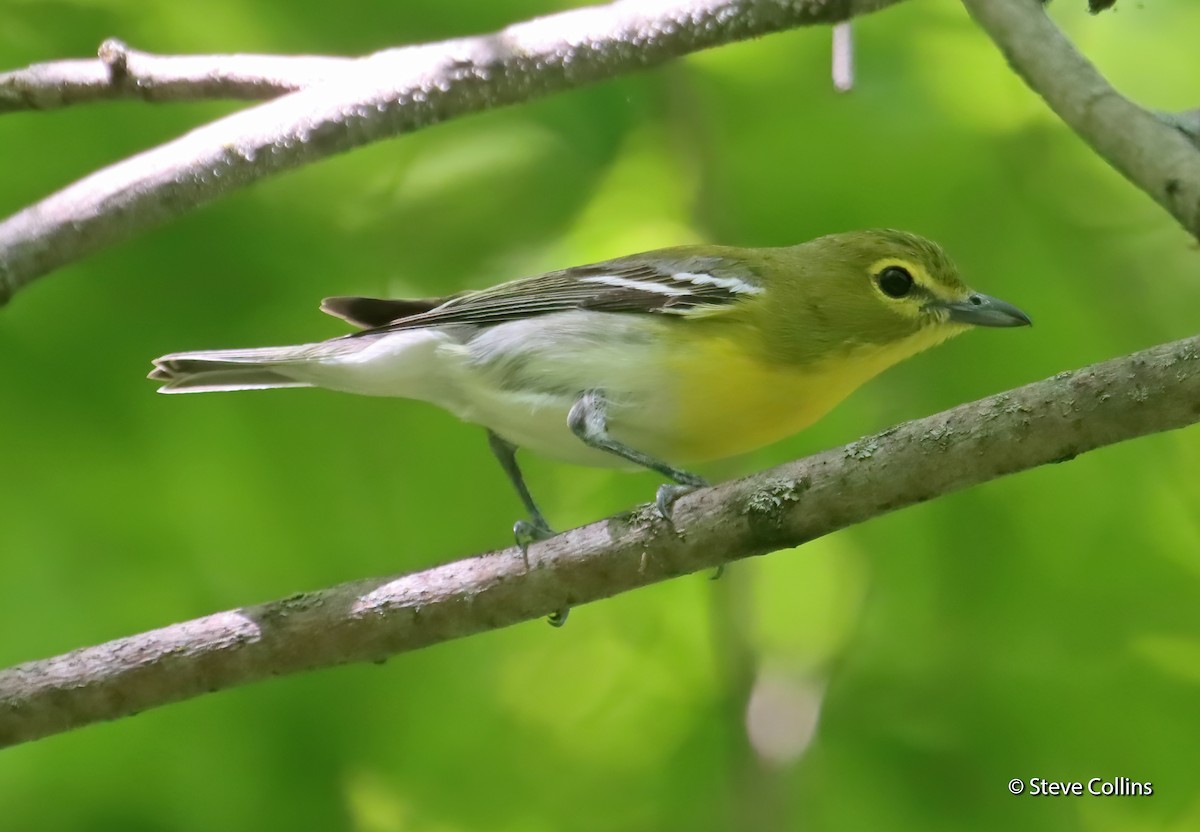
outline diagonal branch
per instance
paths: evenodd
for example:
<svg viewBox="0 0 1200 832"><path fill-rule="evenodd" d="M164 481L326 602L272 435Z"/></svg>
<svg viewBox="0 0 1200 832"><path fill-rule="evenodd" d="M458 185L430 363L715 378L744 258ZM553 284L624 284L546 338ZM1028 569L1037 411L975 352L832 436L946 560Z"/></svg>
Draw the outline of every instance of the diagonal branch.
<svg viewBox="0 0 1200 832"><path fill-rule="evenodd" d="M213 122L173 141L92 174L0 223L0 305L34 279L110 244L167 221L236 188L346 150L469 113L524 101L660 64L684 54L793 27L837 20L886 7L900 0L619 0L609 5L579 9L511 26L495 34L385 51L355 61L330 80Z"/></svg>
<svg viewBox="0 0 1200 832"><path fill-rule="evenodd" d="M47 62L0 74L0 114L34 109L43 110L90 102L131 98L154 102L220 99L262 100L293 92L328 79L351 64L354 58L315 56L287 56L231 54L215 55L163 56L132 49L119 40L109 39L100 45L97 59Z"/></svg>
<svg viewBox="0 0 1200 832"><path fill-rule="evenodd" d="M1191 234L1200 238L1200 150L1183 131L1121 95L1072 44L1044 12L1039 0L962 0L969 13L994 40L1015 72L1099 155L1162 206Z"/></svg>
<svg viewBox="0 0 1200 832"><path fill-rule="evenodd" d="M268 677L354 661L367 661L520 622L691 572L802 543L887 512L1038 465L1064 461L1098 447L1200 421L1200 335L1045 380L940 413L754 476L689 495L676 504L674 529L642 510L582 527L531 547L526 563L515 549L481 555L404 576L359 581L262 605L225 612L0 671L0 745L10 745Z"/></svg>

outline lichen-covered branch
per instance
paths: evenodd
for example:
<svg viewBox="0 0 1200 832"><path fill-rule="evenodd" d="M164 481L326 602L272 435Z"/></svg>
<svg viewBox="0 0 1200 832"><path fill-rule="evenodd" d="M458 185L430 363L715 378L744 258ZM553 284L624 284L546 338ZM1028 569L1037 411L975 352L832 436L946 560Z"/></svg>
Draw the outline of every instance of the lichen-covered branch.
<svg viewBox="0 0 1200 832"><path fill-rule="evenodd" d="M212 55L162 56L133 49L117 39L110 39L101 44L96 59L47 62L0 74L0 114L28 110L54 109L76 104L129 98L155 102L219 99L263 100L299 90L328 79L353 62L353 58L317 56L287 56L234 54Z"/></svg>
<svg viewBox="0 0 1200 832"><path fill-rule="evenodd" d="M962 0L970 14L994 40L1016 73L1098 154L1168 211L1190 233L1200 239L1200 150L1183 130L1119 94L1087 59L1081 55L1047 15L1038 0Z"/></svg>
<svg viewBox="0 0 1200 832"><path fill-rule="evenodd" d="M0 671L0 745L10 745L268 677L349 662L376 660L405 651L531 619L722 563L791 547L895 509L1042 464L1060 462L1105 445L1200 421L1200 340L1198 336L1054 377L896 427L874 436L744 479L688 495L676 503L674 527L644 509L576 529L531 547L526 560L514 549L476 556L409 575L359 581L266 604L226 612Z"/></svg>
<svg viewBox="0 0 1200 832"><path fill-rule="evenodd" d="M609 5L579 9L517 24L491 35L384 51L353 62L326 81L208 124L182 137L90 175L0 223L0 305L28 283L62 265L180 215L223 194L263 178L363 145L465 114L527 100L655 65L694 51L802 25L835 21L893 4L900 0L620 0Z"/></svg>

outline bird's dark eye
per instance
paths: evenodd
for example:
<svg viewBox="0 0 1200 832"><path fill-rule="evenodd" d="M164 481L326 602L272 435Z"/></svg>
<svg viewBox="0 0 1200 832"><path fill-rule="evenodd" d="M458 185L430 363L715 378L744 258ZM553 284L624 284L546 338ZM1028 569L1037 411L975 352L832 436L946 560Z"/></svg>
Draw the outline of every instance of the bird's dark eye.
<svg viewBox="0 0 1200 832"><path fill-rule="evenodd" d="M899 266L889 266L880 273L877 278L880 289L888 296L894 298L900 298L908 295L912 288L914 281L908 270Z"/></svg>

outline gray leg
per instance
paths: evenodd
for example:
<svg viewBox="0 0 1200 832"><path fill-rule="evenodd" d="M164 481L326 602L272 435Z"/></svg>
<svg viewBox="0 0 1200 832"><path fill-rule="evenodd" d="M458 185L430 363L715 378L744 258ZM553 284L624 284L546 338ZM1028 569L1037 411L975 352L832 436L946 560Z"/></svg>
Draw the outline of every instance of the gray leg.
<svg viewBox="0 0 1200 832"><path fill-rule="evenodd" d="M493 432L488 430L489 445L520 498L531 520L518 520L514 525L513 529L517 544L525 551L531 542L547 539L555 534L546 521L532 497L525 482L515 457L516 447Z"/></svg>
<svg viewBox="0 0 1200 832"><path fill-rule="evenodd" d="M548 539L556 533L551 529L531 496L515 457L516 447L493 432L489 430L488 435L490 447L513 485L531 518L531 521L519 520L514 524L513 531L517 543L526 558L529 544L534 541ZM553 627L562 627L566 622L570 608L564 608L548 616L547 620Z"/></svg>
<svg viewBox="0 0 1200 832"><path fill-rule="evenodd" d="M674 467L645 453L629 447L611 438L607 431L607 403L601 390L591 390L584 393L574 404L568 414L568 425L574 434L587 445L619 456L637 465L656 471L673 480L676 485L663 485L658 490L655 502L661 515L669 520L674 502L683 495L709 484L702 477Z"/></svg>

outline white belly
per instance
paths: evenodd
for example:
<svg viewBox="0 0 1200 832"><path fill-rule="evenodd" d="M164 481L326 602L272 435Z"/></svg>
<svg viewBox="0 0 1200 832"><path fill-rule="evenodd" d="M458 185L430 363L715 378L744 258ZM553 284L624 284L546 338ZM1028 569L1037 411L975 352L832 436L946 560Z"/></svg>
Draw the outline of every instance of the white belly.
<svg viewBox="0 0 1200 832"><path fill-rule="evenodd" d="M485 426L517 447L528 449L540 455L576 464L598 467L633 467L616 455L589 447L570 431L567 421L569 411L574 402L558 397L543 397L497 393L472 396L469 405L455 409L455 415L466 421Z"/></svg>
<svg viewBox="0 0 1200 832"><path fill-rule="evenodd" d="M360 348L336 352L286 369L289 376L322 387L363 395L403 397L432 402L466 421L485 426L518 447L577 464L607 467L631 467L612 453L591 449L570 431L566 420L570 409L585 390L603 390L608 400L608 430L613 439L665 460L665 426L672 424L676 405L674 390L653 327L666 324L643 317L566 312L546 315L484 328L456 327L402 331L364 339Z"/></svg>
<svg viewBox="0 0 1200 832"><path fill-rule="evenodd" d="M609 434L619 442L655 455L661 425L670 424L675 405L673 392L658 356L659 342L644 318L603 315L603 331L595 327L596 316L576 311L502 324L482 331L465 344L443 346L439 350L440 362L453 382L453 394L440 404L464 420L484 425L519 447L576 464L610 467L630 467L628 463L613 454L588 447L567 427L568 412L585 390L601 390L606 395Z"/></svg>

